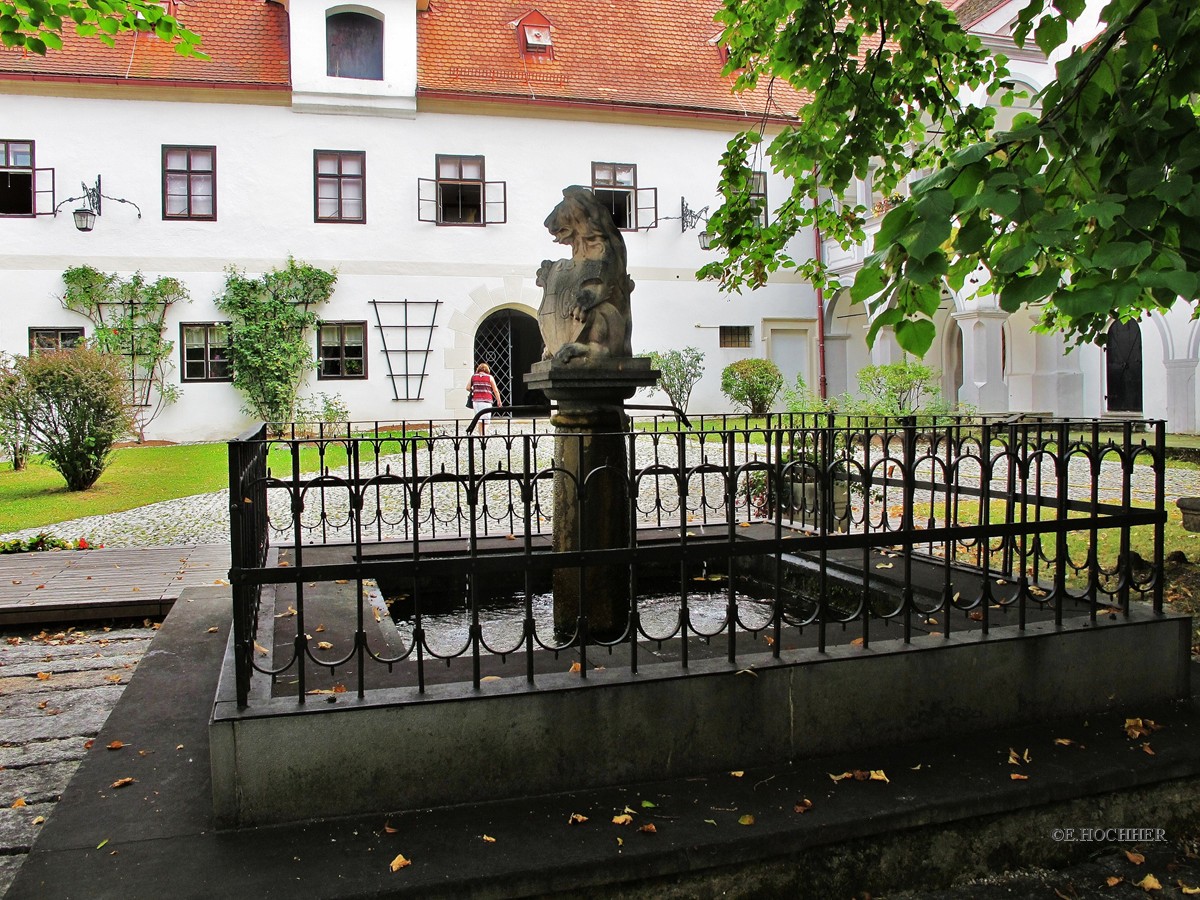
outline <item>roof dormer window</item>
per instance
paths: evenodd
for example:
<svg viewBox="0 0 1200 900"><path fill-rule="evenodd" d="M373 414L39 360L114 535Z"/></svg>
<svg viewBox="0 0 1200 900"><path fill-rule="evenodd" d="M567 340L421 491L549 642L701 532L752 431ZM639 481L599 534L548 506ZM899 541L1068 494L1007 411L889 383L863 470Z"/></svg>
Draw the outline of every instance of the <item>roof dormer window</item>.
<svg viewBox="0 0 1200 900"><path fill-rule="evenodd" d="M331 12L326 18L327 74L332 77L378 80L383 80L383 38L384 24L382 20L371 15L358 12Z"/></svg>
<svg viewBox="0 0 1200 900"><path fill-rule="evenodd" d="M547 18L535 10L512 23L517 35L519 49L522 56L527 57L553 58L554 53L551 32L551 24Z"/></svg>

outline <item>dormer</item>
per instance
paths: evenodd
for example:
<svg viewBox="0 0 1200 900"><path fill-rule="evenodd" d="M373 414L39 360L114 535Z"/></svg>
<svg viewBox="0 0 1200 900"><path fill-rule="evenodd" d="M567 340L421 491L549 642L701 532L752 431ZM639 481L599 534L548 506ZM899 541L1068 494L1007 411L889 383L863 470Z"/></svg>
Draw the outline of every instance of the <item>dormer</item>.
<svg viewBox="0 0 1200 900"><path fill-rule="evenodd" d="M546 17L536 10L532 10L510 24L515 31L519 51L522 57L533 60L544 59L553 59L554 55L552 35L552 24Z"/></svg>
<svg viewBox="0 0 1200 900"><path fill-rule="evenodd" d="M289 14L292 86L292 107L295 112L413 117L416 109L416 18L418 9L425 6L423 0L370 0L369 4L332 2L328 0L283 0Z"/></svg>

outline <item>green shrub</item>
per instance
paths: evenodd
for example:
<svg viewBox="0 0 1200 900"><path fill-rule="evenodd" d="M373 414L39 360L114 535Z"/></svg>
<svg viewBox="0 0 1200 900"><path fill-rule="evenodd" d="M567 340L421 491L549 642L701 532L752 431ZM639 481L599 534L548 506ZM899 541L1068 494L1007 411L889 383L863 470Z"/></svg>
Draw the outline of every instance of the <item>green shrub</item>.
<svg viewBox="0 0 1200 900"><path fill-rule="evenodd" d="M20 377L17 372L13 358L0 352L0 454L7 455L11 461L14 471L22 471L27 464L31 441L29 431L21 414L19 398Z"/></svg>
<svg viewBox="0 0 1200 900"><path fill-rule="evenodd" d="M704 355L697 347L687 347L682 350L650 351L649 356L653 367L661 372L657 387L667 394L673 405L686 412L692 389L702 376L704 371L703 359Z"/></svg>
<svg viewBox="0 0 1200 900"><path fill-rule="evenodd" d="M766 359L751 358L740 360L729 365L722 371L722 392L738 407L748 410L751 415L760 416L767 413L783 384L782 374L774 362Z"/></svg>
<svg viewBox="0 0 1200 900"><path fill-rule="evenodd" d="M14 403L30 436L32 445L64 478L70 491L85 490L93 485L107 466L113 443L129 434L134 425L133 409L128 394L127 371L119 358L84 346L65 351L41 353L15 359L14 376L5 379L4 388L9 403Z"/></svg>

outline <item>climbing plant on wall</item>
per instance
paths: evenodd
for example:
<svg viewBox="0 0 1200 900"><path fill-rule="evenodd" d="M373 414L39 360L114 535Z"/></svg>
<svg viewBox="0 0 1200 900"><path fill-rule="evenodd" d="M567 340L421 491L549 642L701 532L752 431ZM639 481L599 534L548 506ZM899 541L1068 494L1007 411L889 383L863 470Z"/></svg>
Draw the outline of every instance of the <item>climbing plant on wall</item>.
<svg viewBox="0 0 1200 900"><path fill-rule="evenodd" d="M305 332L317 323L316 307L328 301L337 281L336 271L326 271L289 257L285 268L272 270L256 278L248 277L233 268L228 269L224 292L215 299L216 307L230 319L230 354L234 385L245 397L244 411L274 426L293 421L299 388L305 373L315 368L316 362Z"/></svg>
<svg viewBox="0 0 1200 900"><path fill-rule="evenodd" d="M94 343L99 350L122 358L135 414L135 432L139 441L145 440L145 430L166 406L176 401L181 393L179 386L167 380L173 368L173 342L164 337L164 322L167 310L176 302L190 300L187 290L176 278L160 277L151 283L139 271L127 279L100 272L89 265L68 268L62 275L66 289L61 299L62 305L89 318L94 323Z"/></svg>

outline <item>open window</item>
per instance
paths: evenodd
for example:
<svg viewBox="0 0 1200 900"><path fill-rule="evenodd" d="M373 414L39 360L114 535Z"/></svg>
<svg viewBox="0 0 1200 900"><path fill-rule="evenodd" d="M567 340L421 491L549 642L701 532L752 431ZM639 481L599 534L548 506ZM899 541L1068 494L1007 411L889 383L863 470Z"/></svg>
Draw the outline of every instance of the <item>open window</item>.
<svg viewBox="0 0 1200 900"><path fill-rule="evenodd" d="M506 182L486 182L484 156L440 155L436 156L436 179L418 179L419 221L432 222L441 225L475 225L500 224L507 221Z"/></svg>
<svg viewBox="0 0 1200 900"><path fill-rule="evenodd" d="M639 188L637 182L637 166L633 164L600 162L592 162L592 189L597 199L611 211L616 228L630 232L639 228L652 228L658 226L657 188Z"/></svg>
<svg viewBox="0 0 1200 900"><path fill-rule="evenodd" d="M0 140L0 217L32 217L38 215L52 215L54 208L54 169L35 167L35 143L30 140Z"/></svg>
<svg viewBox="0 0 1200 900"><path fill-rule="evenodd" d="M327 74L332 77L378 80L383 80L383 47L384 25L382 19L360 12L336 12L326 16Z"/></svg>

